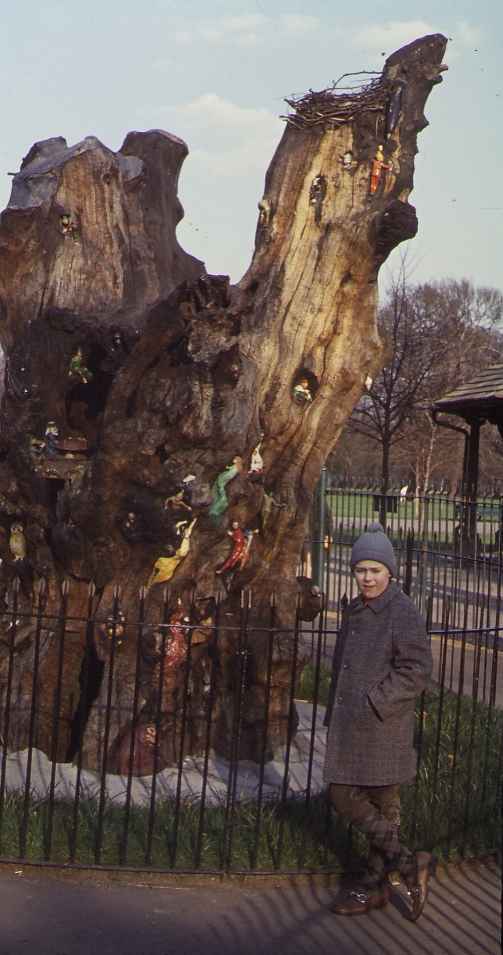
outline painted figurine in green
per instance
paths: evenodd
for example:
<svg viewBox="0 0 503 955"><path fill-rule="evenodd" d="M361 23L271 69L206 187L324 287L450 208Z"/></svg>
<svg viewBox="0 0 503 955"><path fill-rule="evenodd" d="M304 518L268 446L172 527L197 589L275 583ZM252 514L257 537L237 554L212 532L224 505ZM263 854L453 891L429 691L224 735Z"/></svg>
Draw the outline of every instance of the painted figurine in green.
<svg viewBox="0 0 503 955"><path fill-rule="evenodd" d="M279 508L286 507L286 503L277 503L274 498L274 491L269 492L265 492L262 500L261 511L260 513L262 529L265 528L270 516L271 512L273 506Z"/></svg>
<svg viewBox="0 0 503 955"><path fill-rule="evenodd" d="M70 234L76 242L78 238L78 226L77 219L72 215L68 214L64 214L60 216L60 222L61 230L62 234Z"/></svg>
<svg viewBox="0 0 503 955"><path fill-rule="evenodd" d="M81 346L78 346L77 352L70 361L68 375L70 377L79 377L86 384L91 380L93 376L91 371L84 365L83 354Z"/></svg>
<svg viewBox="0 0 503 955"><path fill-rule="evenodd" d="M219 526L221 522L222 516L229 504L226 491L226 485L238 475L242 471L243 467L242 458L237 454L233 459L232 464L219 474L211 489L213 501L209 511L208 515L213 522Z"/></svg>
<svg viewBox="0 0 503 955"><path fill-rule="evenodd" d="M27 436L29 451L31 458L36 465L40 465L44 461L46 454L44 440L36 438L35 436L30 433Z"/></svg>
<svg viewBox="0 0 503 955"><path fill-rule="evenodd" d="M312 401L312 395L309 386L308 380L305 377L296 384L292 390L292 396L302 402L308 403Z"/></svg>

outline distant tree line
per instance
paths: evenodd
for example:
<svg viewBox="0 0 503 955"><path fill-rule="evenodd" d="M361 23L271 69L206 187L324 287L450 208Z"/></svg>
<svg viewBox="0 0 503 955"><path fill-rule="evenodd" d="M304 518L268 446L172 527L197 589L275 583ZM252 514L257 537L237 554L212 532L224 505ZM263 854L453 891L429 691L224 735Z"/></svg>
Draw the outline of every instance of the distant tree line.
<svg viewBox="0 0 503 955"><path fill-rule="evenodd" d="M372 383L356 407L329 460L331 471L371 477L383 487L404 477L411 486L427 486L433 480L446 480L455 483L461 479L464 444L462 435L435 424L430 413L432 403L474 377L488 366L503 360L503 296L498 289L478 287L466 280L446 280L415 285L408 280L406 264L404 260L398 274L392 279L384 302L379 311L379 325L389 358L380 375ZM481 431L480 481L500 483L503 477L503 442L494 426L486 425ZM453 416L449 419L453 424L462 425L462 420Z"/></svg>

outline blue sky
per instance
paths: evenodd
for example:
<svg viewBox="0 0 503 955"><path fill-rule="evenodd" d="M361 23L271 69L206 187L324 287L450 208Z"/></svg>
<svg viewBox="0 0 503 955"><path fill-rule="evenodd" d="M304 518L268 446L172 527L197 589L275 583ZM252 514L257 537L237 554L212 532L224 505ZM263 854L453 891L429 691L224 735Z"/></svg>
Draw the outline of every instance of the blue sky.
<svg viewBox="0 0 503 955"><path fill-rule="evenodd" d="M502 76L503 6L500 0L344 0L165 0L0 0L0 209L8 203L10 187L9 171L16 171L33 142L61 134L72 145L91 133L116 151L129 131L163 128L183 138L190 149L178 185L185 216L177 231L183 248L203 259L210 272L228 274L237 282L249 263L265 173L283 129L284 97L328 86L347 71L381 70L385 56L419 36L440 31L451 38L444 61L450 66L443 83L432 91L425 111L431 125L420 134L412 203L418 208L419 234L408 246L414 281L470 278L475 284L503 288L503 168ZM387 267L395 268L399 257L395 251Z"/></svg>

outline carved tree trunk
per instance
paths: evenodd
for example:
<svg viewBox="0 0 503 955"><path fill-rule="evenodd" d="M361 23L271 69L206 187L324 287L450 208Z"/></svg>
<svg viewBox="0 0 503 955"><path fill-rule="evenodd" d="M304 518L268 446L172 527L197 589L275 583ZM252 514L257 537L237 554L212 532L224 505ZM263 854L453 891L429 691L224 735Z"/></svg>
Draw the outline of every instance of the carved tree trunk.
<svg viewBox="0 0 503 955"><path fill-rule="evenodd" d="M92 138L69 150L61 138L34 146L14 179L11 203L2 215L0 233L2 340L8 357L2 413L3 459L0 469L2 583L12 609L14 578L22 582L16 598L20 611L34 612L40 579L45 580L44 608L78 618L94 612L103 625L91 633L80 619L67 625L63 653L56 625L37 636L34 618L4 637L3 685L5 689L9 642L15 641L10 746L26 745L35 653L39 655L35 744L63 759L68 757L86 653L95 695L82 744L85 764L96 769L103 756L104 706L111 691L111 716L106 753L110 768L121 768L133 732L142 740L159 713L161 766L176 758L178 709L187 643L182 617L192 593L195 629L192 640L189 747L198 752L204 730L204 676L212 638L208 626L219 593L228 627L219 643L216 715L212 743L222 755L228 753L236 647L231 625L237 622L242 589L253 589L255 620L265 623L272 586L276 592L278 624L290 627L299 589L295 573L314 489L324 463L366 383L380 371L382 347L376 325L377 273L391 249L416 233L415 209L409 205L417 133L427 124L422 111L430 88L438 82L446 40L437 34L415 42L388 58L380 81L355 94L313 93L297 102L267 174L252 263L242 280L231 288L226 277L205 276L203 265L180 249L174 231L182 213L175 190L185 145L165 132L130 133L116 155ZM262 746L266 634L253 637L245 700L242 756L256 757ZM276 637L268 751L285 739L292 640ZM159 677L162 638L154 625L163 619L166 580L169 584L170 637L163 678ZM138 641L141 659L138 713L131 723ZM55 742L54 701L60 667L61 689ZM138 625L138 592L145 585L144 624ZM118 613L117 583L125 628L106 622ZM49 420L57 424L56 453L52 451ZM110 680L110 637L116 645Z"/></svg>

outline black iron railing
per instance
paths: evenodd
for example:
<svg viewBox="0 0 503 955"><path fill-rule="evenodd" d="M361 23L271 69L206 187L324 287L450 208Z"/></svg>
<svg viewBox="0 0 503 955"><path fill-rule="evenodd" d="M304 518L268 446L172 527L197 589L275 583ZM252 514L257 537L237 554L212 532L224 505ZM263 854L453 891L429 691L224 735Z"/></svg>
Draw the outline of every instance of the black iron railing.
<svg viewBox="0 0 503 955"><path fill-rule="evenodd" d="M332 656L343 607L356 591L348 566L352 544L384 507L379 490L362 484L354 488L324 485L313 541L306 541L301 571L310 576L313 568L326 596L322 614L310 628L298 618L290 631L277 628L274 597L268 622L256 626L250 593L243 592L240 619L231 626L220 618L220 607L204 625L204 645L193 607L182 625L183 648L172 678L177 684L177 703L167 726L163 695L174 628L168 593L156 629L158 645L153 681L158 686L149 713L149 758L142 764L134 747L144 711L141 656L145 633L154 625L146 617L144 594L127 620L118 589L98 655L96 636L105 623L93 614L94 588L90 587L86 616L71 616L68 584L63 587L60 614L49 614L42 584L36 608L28 612L18 591L3 612L4 642L0 642L0 858L66 864L218 872L336 870L359 865L366 847L329 809L322 781L324 730L322 724ZM387 491L387 531L397 551L398 581L425 615L435 662L432 684L417 703L417 746L421 768L417 777L403 788L404 839L450 860L482 855L501 846L501 784L503 769L503 677L500 664L503 631L500 625L503 569L499 497L486 495L477 502L476 540L468 536L464 501L443 492L411 495L399 488ZM80 673L70 711L62 715L69 657L74 652L79 632ZM133 648L128 690L117 716L115 696L124 642ZM113 762L121 727L131 727L119 771ZM222 673L225 659L233 680L222 710ZM53 658L50 694L43 682L48 652ZM281 670L281 714L278 718L278 664ZM259 727L251 759L247 739ZM164 735L173 735L167 750Z"/></svg>

